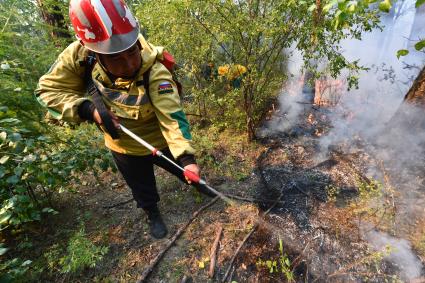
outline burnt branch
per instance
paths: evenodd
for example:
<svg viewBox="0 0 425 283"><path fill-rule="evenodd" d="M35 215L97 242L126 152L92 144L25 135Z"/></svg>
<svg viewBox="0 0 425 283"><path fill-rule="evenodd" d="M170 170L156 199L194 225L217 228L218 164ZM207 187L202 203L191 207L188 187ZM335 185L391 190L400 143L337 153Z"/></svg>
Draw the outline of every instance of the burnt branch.
<svg viewBox="0 0 425 283"><path fill-rule="evenodd" d="M189 220L188 222L178 229L171 239L169 239L165 246L144 270L141 275L139 281L138 279L137 283L147 282L146 280L155 267L169 249L175 242L184 232L191 223L197 218L200 213L215 203L219 198L218 195L205 205L200 208L195 212L194 212L192 216Z"/></svg>

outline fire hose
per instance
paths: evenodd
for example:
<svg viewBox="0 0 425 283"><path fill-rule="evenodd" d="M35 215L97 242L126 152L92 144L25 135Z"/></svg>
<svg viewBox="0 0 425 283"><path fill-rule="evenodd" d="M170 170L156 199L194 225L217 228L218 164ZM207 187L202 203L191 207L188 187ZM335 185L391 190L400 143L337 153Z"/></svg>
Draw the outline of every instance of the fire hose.
<svg viewBox="0 0 425 283"><path fill-rule="evenodd" d="M123 125L119 124L120 129L125 133L147 149L152 152L153 155L163 159L175 167L182 171L183 175L191 182L198 184L204 187L223 200L230 204L234 203L222 193L213 188L206 183L206 181L201 178L195 173L182 167L169 158L160 151L144 140L135 134L125 127Z"/></svg>
<svg viewBox="0 0 425 283"><path fill-rule="evenodd" d="M88 93L92 96L94 104L100 115L107 132L114 139L119 139L119 134L103 101L101 93L95 85L91 77L91 71L96 61L94 54L91 54L88 58L85 75L85 79L87 83L87 87ZM207 184L205 180L201 179L200 176L189 170L185 169L166 156L159 150L154 147L141 138L136 135L121 124L117 126L125 133L146 148L151 151L153 155L163 159L175 167L182 171L183 174L189 181L202 186L229 204L234 204L230 199ZM149 81L149 71L144 75L144 80ZM145 89L149 89L148 85L145 85ZM149 97L149 92L146 93Z"/></svg>

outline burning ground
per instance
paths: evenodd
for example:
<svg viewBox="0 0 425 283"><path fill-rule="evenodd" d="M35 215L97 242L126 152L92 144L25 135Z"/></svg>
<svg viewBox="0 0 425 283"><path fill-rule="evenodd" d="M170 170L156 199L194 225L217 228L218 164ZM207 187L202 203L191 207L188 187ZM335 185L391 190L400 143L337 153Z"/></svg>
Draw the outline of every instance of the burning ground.
<svg viewBox="0 0 425 283"><path fill-rule="evenodd" d="M276 192L284 191L285 204L278 207L271 217L275 226L281 229L279 233L288 247L297 254L301 254L305 264L304 273L319 281L362 281L369 280L381 282L395 278L404 282L416 279L424 275L423 235L418 236L423 230L423 221L425 214L423 203L425 196L422 185L416 177L419 172L407 167L401 172L397 170L399 163L392 163L388 159L382 159L383 144L372 144L358 136L348 141L329 144L324 155L323 150L323 138L333 130L328 119L331 115L328 109L312 108L305 112L302 118L305 122L296 126L296 131L279 132L265 140L273 145L263 158L267 163L263 165L264 175ZM425 168L414 162L417 170ZM387 146L387 158L390 150Z"/></svg>
<svg viewBox="0 0 425 283"><path fill-rule="evenodd" d="M384 148L358 136L348 142L339 142L327 147L326 155L323 151L323 139L333 130L328 109L306 107L298 118L299 123L284 132L277 132L262 139L255 147L249 148L243 142L231 140L211 148L208 154L216 162L235 169L227 175L206 171L205 175L210 177L208 181L220 191L246 198L231 205L219 200L199 214L154 268L146 282L213 282L221 282L228 269L228 281L245 282L285 282L292 278L296 282L419 282L423 282L425 255L424 194L422 180L411 176L423 176L423 165L416 164L416 172L406 168L401 172L378 153ZM168 240L155 240L150 237L142 214L131 201L121 204L132 197L120 176L107 172L100 178L105 182L97 186L97 180L85 175L83 184L77 189L84 198L70 194L60 216L52 219L51 228L33 232L48 251L59 253L64 250L72 232L83 225L87 236L95 245L109 246L109 251L95 268L84 270L81 274L70 277L57 272L39 274L36 279L48 282L56 281L90 282L136 282L149 264L166 245ZM161 206L170 237L190 219L192 214L210 200L195 194L189 187L183 186L167 173L158 170L160 192L162 197ZM211 249L219 226L223 226L214 277L210 278L207 273L211 263ZM42 250L31 250L31 254L37 257L40 264L46 264L46 253L39 254ZM227 154L232 144L236 147L231 150L239 166L227 160ZM252 162L253 171L237 171L236 168L244 167L246 162ZM237 249L250 232L254 231L237 253ZM261 214L274 206L265 217ZM53 259L47 263L57 266ZM239 180L234 179L235 174L241 176ZM64 224L62 219L70 219ZM234 261L229 269L233 257Z"/></svg>
<svg viewBox="0 0 425 283"><path fill-rule="evenodd" d="M396 19L388 18L385 23L395 25L388 34L374 34L363 42L367 45L366 62L372 69L360 78L360 89L347 92L344 80L324 77L309 86L304 77L294 76L283 89L279 107L274 107L270 121L257 134L262 137L254 144L248 144L231 133L207 132L195 136L202 167L209 183L220 191L237 198L232 205L219 200L198 214L153 268L146 282L221 282L227 274L226 282L400 282L424 282L425 246L425 170L423 126L415 129L408 121L391 120L420 66L424 54L412 54L414 60L396 64L395 57L383 58L385 54L393 54L402 47L389 44L400 43L395 33L407 24L401 11ZM82 183L74 185L78 194L67 193L60 204L61 214L50 218L50 225L30 231L37 249L23 249L43 273L33 274L36 282L135 282L168 243L168 239L154 240L149 236L143 213L137 209L124 182L118 174L107 172L97 179L89 174L82 176ZM157 170L158 184L162 199L160 205L171 237L186 224L195 212L210 201L179 183L167 173ZM68 275L61 272L61 261L74 234L84 228L85 236L95 245L108 247L108 251L94 268L86 269L79 274ZM220 225L223 229L219 244L214 277L207 276L211 263L211 249ZM421 110L409 106L410 120L425 121ZM354 47L346 53L354 59L358 55L352 50L366 50L356 43L348 42ZM411 28L405 38L416 36ZM410 1L400 1L402 7ZM379 57L379 62L369 61ZM382 42L388 43L385 49Z"/></svg>

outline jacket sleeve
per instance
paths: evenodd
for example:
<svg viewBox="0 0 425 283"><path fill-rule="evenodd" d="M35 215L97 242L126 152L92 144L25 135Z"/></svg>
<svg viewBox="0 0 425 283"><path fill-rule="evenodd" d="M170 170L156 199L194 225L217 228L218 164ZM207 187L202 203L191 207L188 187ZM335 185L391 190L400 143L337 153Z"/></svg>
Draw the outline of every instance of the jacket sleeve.
<svg viewBox="0 0 425 283"><path fill-rule="evenodd" d="M174 158L179 159L184 156L190 155L194 155L195 151L192 146L192 137L190 131L190 127L182 108L177 88L169 71L160 63L155 63L151 69L149 89L150 97L152 103L155 110L155 113L159 121L161 130L163 135L166 140L172 154Z"/></svg>
<svg viewBox="0 0 425 283"><path fill-rule="evenodd" d="M83 120L78 114L78 106L84 102L91 99L84 97L86 93L84 78L84 67L79 64L84 61L84 49L78 42L74 42L63 51L47 73L40 78L35 94L36 99L40 104L48 109L50 114L55 118L69 122L80 122Z"/></svg>

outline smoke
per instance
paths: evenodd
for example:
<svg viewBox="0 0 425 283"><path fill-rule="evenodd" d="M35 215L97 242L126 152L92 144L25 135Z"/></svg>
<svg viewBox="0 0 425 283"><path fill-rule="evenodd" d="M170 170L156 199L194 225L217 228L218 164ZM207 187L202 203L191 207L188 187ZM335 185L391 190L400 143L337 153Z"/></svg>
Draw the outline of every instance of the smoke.
<svg viewBox="0 0 425 283"><path fill-rule="evenodd" d="M425 54L415 51L412 40L425 35L425 9L418 11L414 8L414 1L397 1L395 12L382 19L385 26L383 33L377 31L367 35L360 41L345 41L345 56L352 60L359 59L361 64L370 66L370 70L360 76L358 89L343 92L339 104L330 115L329 119L332 121L332 130L320 140L320 153L317 158L319 162L328 157L328 150L335 145L341 145L347 153L358 150L358 140L366 140L368 145L367 150L395 176L393 185L397 195L397 214L394 219L396 223L411 227L415 225L414 221L424 217L425 197L423 191L423 179L417 177L423 175L425 133L412 127L416 122L425 120L424 110L411 105L403 105L404 115L397 115L398 119L393 118L395 113L399 110L405 96L425 62ZM376 250L382 250L386 244L394 248L387 258L400 268L400 276L407 281L421 276L422 264L412 251L409 241L395 238L380 232L373 231L366 234L365 238ZM371 165L367 173L371 177L382 181L382 169ZM395 55L399 49L409 49L409 55L398 59ZM394 231L403 237L404 231Z"/></svg>
<svg viewBox="0 0 425 283"><path fill-rule="evenodd" d="M420 261L417 256L413 252L409 242L403 239L400 239L389 236L388 234L372 230L366 233L365 237L372 246L374 250L379 252L384 251L389 248L390 253L383 258L388 260L394 264L399 268L399 275L403 281L409 280L409 281L420 277L422 270L422 265Z"/></svg>
<svg viewBox="0 0 425 283"><path fill-rule="evenodd" d="M299 96L298 93L302 92L303 84L303 79L298 77L296 78L291 78L287 83L285 87L283 88L279 97L279 112L275 114L275 117L267 124L267 128L271 129L275 132L284 132L292 128L299 122L298 118L300 114L304 111L304 105L305 101L302 101Z"/></svg>
<svg viewBox="0 0 425 283"><path fill-rule="evenodd" d="M362 74L359 81L359 88L344 92L338 105L329 117L332 122L332 130L320 140L320 153L317 157L319 162L327 158L329 146L338 145L343 145L346 152L358 150L358 139L366 140L369 145L368 149L377 160L381 160L391 172L396 172L397 178L396 188L403 203L399 215L405 214L405 219L414 218L424 213L419 207L425 203L425 198L420 189L423 185L423 181L416 176L422 175L417 167L422 167L425 162L424 154L425 132L419 131L413 126L416 122L425 120L424 110L411 105L403 105L404 115L397 115L398 120L393 119L414 79L425 64L425 53L417 52L413 47L415 41L411 40L425 35L425 8L417 11L414 6L415 1L398 1L394 12L382 19L385 27L383 32L377 31L367 35L360 41L352 40L344 43L345 51L345 56L352 60L359 59L361 64L371 67L369 71ZM367 175L379 180L382 175L381 168L370 167ZM395 55L399 49L409 49L409 55L398 59Z"/></svg>
<svg viewBox="0 0 425 283"><path fill-rule="evenodd" d="M278 100L279 104L279 109L274 113L272 118L261 128L257 132L257 136L263 137L277 133L285 132L297 125L299 122L299 116L310 108L311 102L309 99L313 94L313 89L306 86L305 83L305 76L302 72L302 68L303 62L301 53L298 51L293 49L287 66L289 75L289 79L285 83L280 92Z"/></svg>
<svg viewBox="0 0 425 283"><path fill-rule="evenodd" d="M404 120L395 121L392 119L403 103L403 99L425 62L425 53L416 51L413 46L418 39L425 37L425 4L419 9L415 9L415 0L407 0L394 2L395 9L389 14L382 17L382 21L385 27L383 31L376 31L364 35L362 40L348 40L343 43L344 53L348 60L358 60L361 65L371 68L359 76L359 89L339 90L339 103L327 115L333 126L319 141L319 152L315 158L320 162L329 158L329 150L336 145L347 153L363 149L366 143L368 152L387 166L389 171L396 172L395 187L398 200L396 222L405 225L415 225L414 221L425 216L425 205L423 169L425 162L425 132L412 129L412 121L422 121L422 130L425 123L424 110L410 105L404 105ZM408 280L420 276L422 265L413 252L407 240L394 238L386 234L378 232L371 232L364 236L377 249L381 249L388 244L395 247L388 258L402 269L402 276ZM268 133L286 131L298 123L298 118L305 108L299 103L305 96L299 83L304 81L300 71L297 71L293 79L282 92L281 108L286 114L282 117L278 116L268 123ZM382 169L371 165L367 175L382 181ZM409 49L409 55L399 59L395 56L400 49ZM301 65L299 57L294 57L295 66ZM403 237L401 229L395 232ZM346 81L342 75L339 81Z"/></svg>
<svg viewBox="0 0 425 283"><path fill-rule="evenodd" d="M332 113L333 129L321 142L322 153L330 144L352 141L357 134L367 138L375 138L383 130L402 102L405 94L423 65L424 54L416 51L412 46L415 42L409 39L418 38L420 34L425 35L425 24L423 12L417 12L414 6L415 1L398 1L392 13L382 18L384 26L383 32L377 31L365 35L361 41L355 40L350 40L343 43L344 55L350 60L359 60L362 65L370 67L369 71L362 74L359 79L359 88L343 92L338 108ZM409 55L400 59L395 56L399 49L409 49ZM412 156L405 156L408 160ZM393 145L398 145L396 141Z"/></svg>

